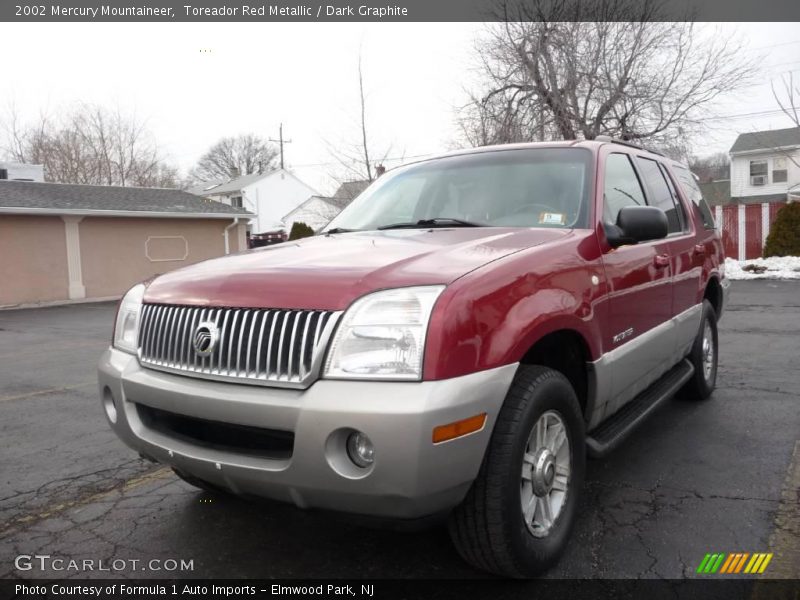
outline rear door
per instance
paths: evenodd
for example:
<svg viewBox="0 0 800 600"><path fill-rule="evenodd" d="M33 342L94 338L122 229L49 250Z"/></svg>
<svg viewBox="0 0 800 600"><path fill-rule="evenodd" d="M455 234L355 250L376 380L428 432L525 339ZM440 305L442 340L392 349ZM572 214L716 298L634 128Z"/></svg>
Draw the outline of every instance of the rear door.
<svg viewBox="0 0 800 600"><path fill-rule="evenodd" d="M686 208L678 194L676 186L665 165L649 158L638 156L638 165L648 188L648 198L650 203L664 210L668 218L669 228L668 243L673 279L673 312L676 334L676 343L673 356L669 359L672 364L676 363L689 351L700 325L701 307L698 299L702 296L701 283L706 250L703 244L698 244L694 224L687 214Z"/></svg>
<svg viewBox="0 0 800 600"><path fill-rule="evenodd" d="M670 321L673 314L672 265L669 241L665 239L625 246L614 249L606 244L603 258L609 289L609 318L604 333L604 368L611 368L612 383L603 417L609 416L658 378L665 371L664 364L673 353L675 342L674 332ZM620 209L625 206L647 204L645 189L633 156L612 147L604 147L601 153L603 180L600 184L603 192L601 219L603 229L615 223Z"/></svg>

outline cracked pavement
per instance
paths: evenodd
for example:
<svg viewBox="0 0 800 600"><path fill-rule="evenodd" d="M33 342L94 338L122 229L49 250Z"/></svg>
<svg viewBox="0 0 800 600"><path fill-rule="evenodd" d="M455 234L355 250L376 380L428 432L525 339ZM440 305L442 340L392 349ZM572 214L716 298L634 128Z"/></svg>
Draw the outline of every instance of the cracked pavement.
<svg viewBox="0 0 800 600"><path fill-rule="evenodd" d="M95 363L110 338L115 305L107 303L0 312L0 425L4 442L0 490L0 578L172 577L376 577L484 577L461 562L442 527L414 534L362 528L336 515L302 511L278 503L245 500L199 492L162 467L143 461L119 442L105 422L95 383ZM735 281L731 303L720 325L721 355L717 390L708 402L671 401L663 406L607 459L590 461L580 515L564 558L547 576L553 578L690 578L706 552L777 552L769 570L798 577L796 558L800 547L800 451L794 450L800 436L800 370L800 282ZM193 572L142 571L141 564L112 573L14 569L14 557L20 554L46 554L64 559L193 560Z"/></svg>

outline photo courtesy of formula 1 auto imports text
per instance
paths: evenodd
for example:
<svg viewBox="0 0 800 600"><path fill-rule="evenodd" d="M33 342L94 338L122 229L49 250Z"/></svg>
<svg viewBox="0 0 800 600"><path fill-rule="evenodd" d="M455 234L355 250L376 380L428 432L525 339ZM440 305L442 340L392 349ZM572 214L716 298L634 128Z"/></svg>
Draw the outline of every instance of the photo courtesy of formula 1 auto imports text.
<svg viewBox="0 0 800 600"><path fill-rule="evenodd" d="M800 588L800 5L777 0L191 0L0 0L0 600L259 599L361 600L591 598L798 600Z"/></svg>

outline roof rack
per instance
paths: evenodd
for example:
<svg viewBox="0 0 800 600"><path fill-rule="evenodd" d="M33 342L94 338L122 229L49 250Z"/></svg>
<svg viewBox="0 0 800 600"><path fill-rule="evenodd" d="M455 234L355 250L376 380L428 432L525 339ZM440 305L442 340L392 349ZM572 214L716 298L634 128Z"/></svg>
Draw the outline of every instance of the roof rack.
<svg viewBox="0 0 800 600"><path fill-rule="evenodd" d="M637 144L633 142L626 140L617 139L607 135L598 135L595 139L596 141L607 142L613 143L630 147L645 151L662 156L666 156L663 152Z"/></svg>

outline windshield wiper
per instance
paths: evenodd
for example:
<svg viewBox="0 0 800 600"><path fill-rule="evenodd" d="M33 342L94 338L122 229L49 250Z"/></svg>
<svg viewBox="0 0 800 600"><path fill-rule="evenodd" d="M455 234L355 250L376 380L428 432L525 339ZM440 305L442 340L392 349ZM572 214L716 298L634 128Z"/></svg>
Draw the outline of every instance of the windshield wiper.
<svg viewBox="0 0 800 600"><path fill-rule="evenodd" d="M347 233L351 232L358 231L357 229L351 229L345 228L337 227L323 232L322 231L320 235L324 235L342 233Z"/></svg>
<svg viewBox="0 0 800 600"><path fill-rule="evenodd" d="M485 225L454 218L439 217L439 218L424 219L414 222L399 223L381 226L376 229L380 230L411 228L446 227L450 226L455 227L481 227Z"/></svg>

